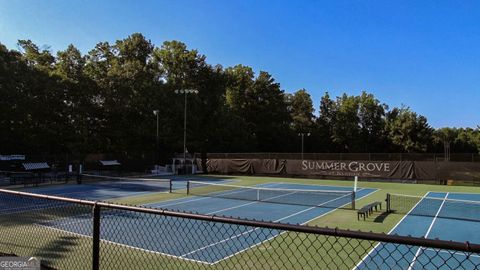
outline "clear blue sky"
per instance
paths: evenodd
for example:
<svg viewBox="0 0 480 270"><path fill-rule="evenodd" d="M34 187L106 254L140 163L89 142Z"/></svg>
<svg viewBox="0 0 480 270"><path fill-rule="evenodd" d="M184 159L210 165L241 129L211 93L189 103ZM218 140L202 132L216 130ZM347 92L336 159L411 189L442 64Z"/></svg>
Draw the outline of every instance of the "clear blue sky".
<svg viewBox="0 0 480 270"><path fill-rule="evenodd" d="M30 39L40 46L49 45L52 51L62 50L72 43L85 53L94 47L97 42L121 39L134 32L141 32L159 47L164 40L179 40L206 55L209 63L230 66L241 63L253 67L255 71L264 70L270 72L288 93L305 87L312 96L316 109L323 93L328 90L333 97L342 93L358 94L363 90L374 93L381 101L393 106L407 105L417 112L426 116L433 127L453 126L460 127L475 127L480 124L480 1L443 1L439 0L411 1L354 1L335 1L198 0L186 1L174 0L164 1L106 0L98 1L30 0L2 0L0 4L0 42L14 50L17 39Z"/></svg>

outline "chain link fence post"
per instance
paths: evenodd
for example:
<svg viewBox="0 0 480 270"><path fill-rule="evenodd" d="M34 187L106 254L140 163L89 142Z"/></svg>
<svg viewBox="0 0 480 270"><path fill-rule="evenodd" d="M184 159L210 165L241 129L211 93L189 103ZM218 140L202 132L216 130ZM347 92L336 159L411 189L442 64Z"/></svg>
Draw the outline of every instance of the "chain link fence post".
<svg viewBox="0 0 480 270"><path fill-rule="evenodd" d="M99 270L100 256L100 210L101 210L99 205L95 203L93 207L93 230L92 235L93 233L92 242L93 240L92 247L92 270Z"/></svg>

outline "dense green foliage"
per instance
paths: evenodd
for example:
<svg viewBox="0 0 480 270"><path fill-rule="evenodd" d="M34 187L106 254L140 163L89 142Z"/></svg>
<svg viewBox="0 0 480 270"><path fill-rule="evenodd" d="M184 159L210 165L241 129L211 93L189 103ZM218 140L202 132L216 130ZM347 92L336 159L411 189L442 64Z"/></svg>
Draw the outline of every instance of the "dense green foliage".
<svg viewBox="0 0 480 270"><path fill-rule="evenodd" d="M94 152L119 153L137 156L151 156L155 148L156 117L151 111L159 109L160 139L160 152L167 156L174 152L182 152L184 95L175 94L174 89L197 89L200 93L188 96L188 152L296 152L300 150L298 133L312 133L305 140L305 149L309 152L333 151L338 152L411 152L442 151L444 140L452 143L452 152L478 152L480 148L480 129L446 128L435 130L428 125L427 119L406 107L390 109L371 94L364 92L358 96L343 95L332 99L327 92L316 106L304 88L292 94L287 94L269 72L261 71L257 74L250 67L242 65L227 68L208 64L205 56L177 41L166 41L158 48L142 35L137 33L113 44L101 42L85 55L72 45L54 55L48 50L41 49L29 40L19 40L19 51L11 50L0 44L0 153L71 153L82 154ZM318 105L318 117L314 113Z"/></svg>

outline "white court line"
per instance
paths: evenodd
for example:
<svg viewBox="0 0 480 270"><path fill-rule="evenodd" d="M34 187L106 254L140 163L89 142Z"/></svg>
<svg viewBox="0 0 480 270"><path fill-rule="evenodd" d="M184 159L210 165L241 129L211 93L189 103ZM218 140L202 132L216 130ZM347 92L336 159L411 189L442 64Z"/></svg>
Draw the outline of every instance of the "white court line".
<svg viewBox="0 0 480 270"><path fill-rule="evenodd" d="M480 193L469 193L461 192L449 191L449 194L455 194L470 195L475 195L480 196ZM429 192L442 193L442 191L441 191L431 191ZM477 200L468 200L471 201L479 201Z"/></svg>
<svg viewBox="0 0 480 270"><path fill-rule="evenodd" d="M135 249L151 253L153 253L167 256L181 259L189 261L193 261L211 265L211 263L204 261L191 259L166 253L159 252L145 249L132 246L115 242L103 239L100 240L106 242L113 244ZM61 222L49 225L39 224L41 223L36 223L36 225L51 229L65 232L77 235L85 236L91 238L91 236L77 233L57 228L50 226L62 226L69 225L77 223L85 223L85 219L81 219L79 220L72 221L66 222ZM75 218L80 217L80 218L85 216L88 214L83 214L73 217ZM267 184L274 185L278 185L275 183L269 183ZM69 218L64 218L66 219L73 218L71 217L67 217ZM209 197L205 197L206 200ZM237 192L241 192L239 191L234 191ZM285 195L284 193L282 196Z"/></svg>
<svg viewBox="0 0 480 270"><path fill-rule="evenodd" d="M7 213L4 213L0 214L0 216L26 212L39 210L42 209L48 209L55 208L63 206L68 205L69 204L64 203L63 202L61 206L57 205L53 205L49 207L45 207L41 208L40 206L45 205L50 205L54 203L48 202L47 203L37 204L27 205L19 207L9 208L4 210L8 211L9 210L14 210ZM48 196L49 196L53 194L44 194ZM37 194L44 195L40 193L35 193L33 194ZM58 196L60 195L54 194L53 195L54 196ZM36 199L39 200L43 200L41 199ZM8 204L3 204L6 205Z"/></svg>
<svg viewBox="0 0 480 270"><path fill-rule="evenodd" d="M287 231L282 231L282 232L267 239L243 249L223 258L212 263L213 265L232 257L245 251L260 245L268 241L272 240L272 239L285 233L287 233ZM301 225L304 225L312 221L322 217L333 212L338 209L347 205L351 203L350 202L345 204L331 210L313 218L302 223ZM356 201L368 196L378 191L378 189L375 189L374 191L356 199ZM295 215L295 214L286 217L284 218L288 218ZM305 213L305 210L301 211ZM361 190L363 189L359 189L359 191Z"/></svg>
<svg viewBox="0 0 480 270"><path fill-rule="evenodd" d="M449 251L440 249L439 250L431 248L425 248L426 251L432 251L438 253L445 253L451 255L453 254L456 255L468 257L480 258L480 255L472 254L466 254L466 252L453 251Z"/></svg>
<svg viewBox="0 0 480 270"><path fill-rule="evenodd" d="M251 229L246 231L242 233L219 241L208 245L198 249L182 255L182 257L192 254L205 249L222 243L239 237L245 234L247 234L259 229L261 228ZM280 218L272 222L279 222L292 217L319 207L331 202L338 200L347 196L351 196L351 194L347 194L347 195L327 201L315 206L299 211L287 216ZM262 243L280 235L285 232L281 232L283 233L278 234L259 243L248 247L229 256L223 258L213 263L214 264L231 257L246 250L254 247ZM352 202L350 202L335 208L302 224L304 224L323 216L342 207L351 203ZM365 196L372 194L371 192ZM359 199L363 198L364 196L360 198Z"/></svg>
<svg viewBox="0 0 480 270"><path fill-rule="evenodd" d="M94 178L104 179L104 183L100 180L97 182L87 180L84 182L82 182L82 184L89 185L110 185L107 183L108 179L120 181L116 183L128 183L133 182L147 181L146 184L150 181L153 183L157 182L157 184L162 182L167 183L169 183L173 180L169 179L156 178L154 179L150 178L128 177L105 176L100 175L88 174L82 174L82 176ZM80 180L83 181L85 180ZM109 181L112 182L114 181Z"/></svg>
<svg viewBox="0 0 480 270"><path fill-rule="evenodd" d="M256 229L251 229L244 232L216 242L210 244L185 254L181 255L182 257L187 256L189 255L205 249L222 243L239 237L245 234L247 234L254 231L260 229L258 228L254 228ZM274 222L279 222L285 219L299 214L317 207L311 207L310 208L300 211L286 217L283 217L280 219L275 220ZM339 198L336 198L332 200L325 202L317 206L321 206L332 201L334 201L346 196L348 195L346 195Z"/></svg>
<svg viewBox="0 0 480 270"><path fill-rule="evenodd" d="M247 203L231 207L223 209L218 210L213 212L207 213L207 215L211 215L217 213L226 211L238 208L249 205L262 202L268 202L268 200L285 196L289 195L294 194L294 192L290 192L292 193L283 194L269 198L265 200L260 200Z"/></svg>
<svg viewBox="0 0 480 270"><path fill-rule="evenodd" d="M83 223L84 221L83 217L88 216L90 216L90 214L82 214L71 217L66 217L58 220L52 225L57 226L55 225L64 226L79 223ZM257 201L253 202L252 202L238 206L233 207L219 210L214 212L208 213L205 215L210 215L215 213L224 211L236 208L250 204L257 203ZM282 196L289 195L287 194L282 194L282 195L270 198L268 199L271 199ZM240 191L235 191L230 193L226 193L226 194L230 194L238 192L242 192ZM208 197L203 197L199 199L208 199ZM196 200L191 200L188 202L194 201L198 201ZM276 184L271 183L275 186Z"/></svg>
<svg viewBox="0 0 480 270"><path fill-rule="evenodd" d="M222 209L208 213L207 214L207 215L211 215L222 212L238 208L253 204L258 203L263 201L254 201L252 202L246 203L230 207ZM268 199L270 199L278 198L292 194L290 193L286 194L279 195Z"/></svg>
<svg viewBox="0 0 480 270"><path fill-rule="evenodd" d="M4 216L14 214L20 213L24 213L28 212L42 210L58 208L67 206L65 205L55 205L48 207L40 207L40 208L37 206L47 205L45 204L38 204L31 206L27 206L14 208L6 209L8 210L12 209L16 210L16 211L5 213L0 214L0 216ZM20 210L21 209L23 210Z"/></svg>
<svg viewBox="0 0 480 270"><path fill-rule="evenodd" d="M184 258L174 255L157 251L150 250L129 245L115 242L109 240L101 239L100 239L102 242L111 244L128 248L154 254L161 255L173 258L196 262L199 263L210 265L212 265L212 263L207 262L199 260ZM58 231L70 234L83 237L92 238L92 236L79 233L72 232L67 230L60 229L40 224L35 224L35 225L46 228L47 229Z"/></svg>
<svg viewBox="0 0 480 270"><path fill-rule="evenodd" d="M213 212L207 213L207 215L211 215L217 213L238 208L245 206L250 205L257 203L263 203L265 202L270 203L269 200L281 197L286 196L297 193L295 192L292 192L288 193L279 195L264 199L265 200L258 200L251 202L235 206L223 209L218 210ZM343 195L342 197L344 197Z"/></svg>
<svg viewBox="0 0 480 270"><path fill-rule="evenodd" d="M72 224L82 222L82 220L73 221L69 221L65 222L65 220L69 220L68 219L80 217L84 216L89 214L83 214L72 217L67 217L60 219L58 223L56 223L54 224L63 225ZM210 197L202 197L202 198L185 201L181 202L183 203L188 202L192 202L197 201L203 199L207 199ZM243 190L238 190L240 191L235 191L225 194L231 194L233 193L240 192ZM273 185L278 185L275 183L270 183ZM177 200L181 200L179 199L174 199ZM168 204L171 205L175 205L173 204ZM44 209L46 208L41 208ZM64 220L63 222L61 221ZM211 212L210 214L212 214Z"/></svg>
<svg viewBox="0 0 480 270"><path fill-rule="evenodd" d="M300 183L282 182L276 182L281 184L300 185L314 186L319 187L330 187L341 188L350 189L347 191L353 191L353 188L350 186L332 185L325 185L321 184L321 185L306 183ZM371 189L375 190L375 188L368 188ZM366 188L361 188L364 189Z"/></svg>
<svg viewBox="0 0 480 270"><path fill-rule="evenodd" d="M88 220L91 221L92 217L91 219L92 214L90 213L88 214L82 214L70 217L65 217L48 223L51 223L51 226L54 226L61 225L59 226L68 225L79 223L83 223L85 222L85 218L83 217L88 217ZM42 223L37 223L40 224Z"/></svg>
<svg viewBox="0 0 480 270"><path fill-rule="evenodd" d="M285 231L281 233L254 245L250 246L231 255L223 258L222 259L212 263L204 261L187 258L170 254L149 250L128 245L114 242L109 240L101 239L101 241L138 250L151 253L158 254L166 256L184 260L197 262L205 264L212 265L229 258L244 251L254 247L272 239L286 232ZM317 206L302 210L291 215L282 218L276 221L278 222L291 217L310 210L318 207L325 204L343 197L340 197L323 203ZM53 230L55 230L91 238L91 236L60 229L37 223L36 225L44 227ZM320 215L315 217L310 220L301 224L305 224L311 221L326 215L346 205L351 204L349 202ZM372 194L378 190L372 192L356 199L359 200L363 198ZM277 183L265 183L270 184L277 185ZM343 196L344 197L350 195L350 194ZM363 190L359 189L358 191Z"/></svg>
<svg viewBox="0 0 480 270"><path fill-rule="evenodd" d="M39 209L38 206L43 205L47 205L45 204L37 204L33 206L32 205L28 206L14 207L10 207L6 209L2 209L2 211L7 211L7 213L4 213L0 214L0 216L26 212L37 210ZM43 209L49 209L54 207L52 206L50 207L40 208ZM11 210L13 211L10 211Z"/></svg>
<svg viewBox="0 0 480 270"><path fill-rule="evenodd" d="M178 205L181 204L193 202L201 200L216 198L214 197L202 197L198 198L198 195L196 198L188 200L180 201L181 200L187 198L187 197L176 199L171 200L171 203L166 204L162 204L169 201L167 200L165 201L152 203L144 204L142 205L145 206L154 205L155 207L162 208L166 206ZM225 193L222 193L226 195L243 192L246 190L241 189L243 190L237 190ZM278 185L275 183L267 183L265 184ZM252 187L256 187L254 186L249 186ZM240 186L238 187L242 187L244 186ZM220 198L222 197L217 197Z"/></svg>
<svg viewBox="0 0 480 270"><path fill-rule="evenodd" d="M431 231L436 220L449 194L448 191L443 199L442 203L439 208L427 231L427 232L424 237L427 238ZM409 270L413 269L413 267L422 249L422 247L418 247L418 249L408 269Z"/></svg>
<svg viewBox="0 0 480 270"><path fill-rule="evenodd" d="M403 221L418 205L423 199L425 199L429 192L426 192L418 202L405 214L402 218L388 233L389 236ZM382 244L383 243L379 242L362 258L362 260L357 263L353 269L358 269L359 266L376 250L380 244Z"/></svg>

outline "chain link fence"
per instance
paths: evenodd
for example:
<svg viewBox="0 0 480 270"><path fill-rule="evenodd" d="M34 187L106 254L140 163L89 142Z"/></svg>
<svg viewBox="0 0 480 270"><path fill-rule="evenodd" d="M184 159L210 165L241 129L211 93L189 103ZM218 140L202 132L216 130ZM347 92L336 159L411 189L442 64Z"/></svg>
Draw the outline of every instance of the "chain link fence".
<svg viewBox="0 0 480 270"><path fill-rule="evenodd" d="M273 159L314 160L352 160L375 161L441 161L464 162L480 162L480 154L472 153L451 153L446 160L444 153L302 153L224 153L208 153L206 158L215 159ZM201 157L198 153L196 156Z"/></svg>
<svg viewBox="0 0 480 270"><path fill-rule="evenodd" d="M0 253L21 256L34 256L40 258L45 266L54 269L289 269L473 269L480 268L480 245L473 244L334 229L211 216L72 199L10 191L0 190L0 204L2 211L0 218Z"/></svg>

